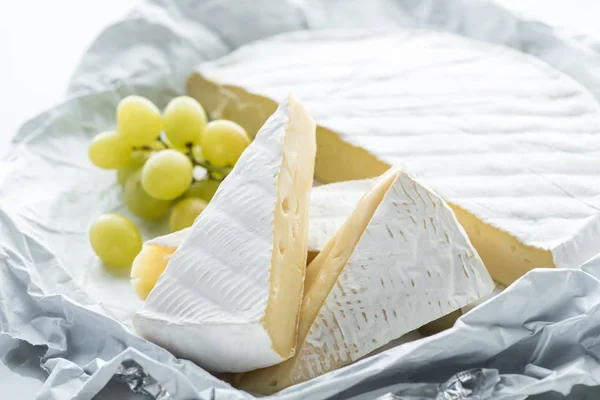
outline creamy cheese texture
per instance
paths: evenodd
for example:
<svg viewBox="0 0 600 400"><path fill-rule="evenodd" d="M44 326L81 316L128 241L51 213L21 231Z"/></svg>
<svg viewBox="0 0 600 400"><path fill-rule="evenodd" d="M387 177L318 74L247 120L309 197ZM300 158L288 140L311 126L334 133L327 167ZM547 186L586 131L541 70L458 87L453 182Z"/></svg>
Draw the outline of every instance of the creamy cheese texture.
<svg viewBox="0 0 600 400"><path fill-rule="evenodd" d="M317 123L317 144L316 179L323 183L375 177L399 162L448 201L495 280L506 286L534 267L576 267L600 251L600 106L584 88L567 76L534 58L510 49L446 33L415 29L407 29L375 35L371 32L295 32L249 44L218 60L200 65L188 82L188 91L203 104L212 116L234 119L252 132L275 110L275 101L290 89L306 100L306 105Z"/></svg>
<svg viewBox="0 0 600 400"><path fill-rule="evenodd" d="M410 331L451 312L491 292L494 287L493 281L452 211L441 198L405 173L393 169L381 177L362 199L342 226L329 240L307 269L304 298L301 311L296 355L282 364L240 375L234 381L238 387L256 393L269 394L294 384L305 381L348 364Z"/></svg>
<svg viewBox="0 0 600 400"><path fill-rule="evenodd" d="M181 357L193 360L205 369L216 372L243 372L276 364L290 358L295 352L297 330L306 264L310 191L312 186L316 146L314 122L296 99L290 96L267 121L220 187L207 207L186 233L181 244L170 257L166 269L132 321L137 332ZM160 241L165 242L167 248L173 243ZM146 249L156 245L149 243Z"/></svg>

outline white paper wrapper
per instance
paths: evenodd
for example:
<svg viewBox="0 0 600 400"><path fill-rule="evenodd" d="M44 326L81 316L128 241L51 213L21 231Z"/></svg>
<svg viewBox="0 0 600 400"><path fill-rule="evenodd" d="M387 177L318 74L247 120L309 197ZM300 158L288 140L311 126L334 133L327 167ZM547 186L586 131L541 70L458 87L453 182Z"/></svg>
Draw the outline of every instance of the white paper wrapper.
<svg viewBox="0 0 600 400"><path fill-rule="evenodd" d="M127 327L131 313L139 304L126 279L111 276L103 270L90 249L86 233L90 222L99 214L110 211L127 214L114 174L95 169L87 160L87 145L94 133L114 127L114 109L121 98L132 93L147 96L162 108L171 97L184 92L185 80L196 64L225 54L249 41L288 31L302 29L366 27L381 28L416 26L450 31L486 41L507 45L535 55L575 78L600 98L600 43L588 38L571 39L558 36L549 26L521 19L492 3L470 0L447 2L431 0L408 1L378 0L365 1L269 0L147 1L126 19L107 28L87 52L71 82L66 101L26 123L16 135L8 156L2 160L0 191L0 335L47 348L41 363L50 374L39 395L40 399L91 398L114 376L134 389L161 399L252 399L189 362L176 359L166 351L135 336ZM338 395L342 398L476 398L517 399L550 391L567 395L575 385L593 386L600 384L600 367L597 341L600 310L600 263L597 258L579 270L548 270L532 272L496 297L468 313L454 328L437 336L402 345L277 394L280 399L325 398ZM146 239L164 231L163 224L141 224Z"/></svg>

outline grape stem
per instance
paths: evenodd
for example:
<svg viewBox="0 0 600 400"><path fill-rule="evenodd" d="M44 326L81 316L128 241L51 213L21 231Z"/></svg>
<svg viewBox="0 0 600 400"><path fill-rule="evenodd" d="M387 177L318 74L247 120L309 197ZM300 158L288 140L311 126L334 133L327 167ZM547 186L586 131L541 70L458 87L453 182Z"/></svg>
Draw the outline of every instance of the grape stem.
<svg viewBox="0 0 600 400"><path fill-rule="evenodd" d="M131 149L134 151L139 151L150 152L158 150L160 150L148 145L144 145L142 146L135 146ZM161 136L157 137L157 141L161 143L164 147L165 148L169 148L168 144L163 140Z"/></svg>
<svg viewBox="0 0 600 400"><path fill-rule="evenodd" d="M145 145L143 146L135 146L131 149L134 151L150 152L156 150L149 146Z"/></svg>

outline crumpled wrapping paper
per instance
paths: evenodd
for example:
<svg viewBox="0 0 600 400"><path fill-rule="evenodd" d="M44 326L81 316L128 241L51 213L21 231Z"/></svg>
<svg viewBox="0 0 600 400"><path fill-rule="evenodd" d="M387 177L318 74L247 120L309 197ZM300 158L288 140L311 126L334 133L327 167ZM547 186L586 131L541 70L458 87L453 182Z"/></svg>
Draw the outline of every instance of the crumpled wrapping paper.
<svg viewBox="0 0 600 400"><path fill-rule="evenodd" d="M600 43L588 37L566 38L540 22L523 20L493 3L480 0L458 0L451 2L428 0L319 1L315 0L173 0L148 0L123 20L107 28L91 46L72 79L65 101L26 123L16 135L0 169L0 338L46 348L40 364L50 374L37 397L41 399L91 399L111 378L123 381L133 390L161 399L247 399L253 396L234 389L188 361L176 359L166 351L134 335L128 328L131 313L139 304L127 280L107 274L95 259L87 240L87 228L94 217L109 210L127 214L114 173L99 171L87 161L87 144L94 133L114 127L114 109L120 98L130 94L145 95L162 107L173 96L183 92L186 78L197 63L223 55L246 42L291 30L359 27L386 28L416 26L450 31L486 41L507 45L535 55L575 78L600 98ZM521 399L544 392L544 398L584 392L600 383L600 256L577 270L541 270L531 272L501 294L463 316L453 329L429 338L405 344L281 392L273 397L284 399L314 398L391 399ZM146 239L164 231L163 224L143 225Z"/></svg>

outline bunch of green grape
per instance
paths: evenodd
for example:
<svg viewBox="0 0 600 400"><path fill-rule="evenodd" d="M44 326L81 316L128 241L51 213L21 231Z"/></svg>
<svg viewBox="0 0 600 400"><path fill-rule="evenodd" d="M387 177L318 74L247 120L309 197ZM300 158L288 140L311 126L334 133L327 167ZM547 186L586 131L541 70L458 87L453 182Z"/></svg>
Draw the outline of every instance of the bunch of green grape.
<svg viewBox="0 0 600 400"><path fill-rule="evenodd" d="M162 114L156 105L146 98L138 96L128 96L120 102L116 111L117 130L97 134L90 143L88 154L92 163L99 168L117 170L117 179L123 190L125 203L131 212L142 219L151 221L160 219L170 212L169 224L172 232L191 226L198 215L202 212L217 190L220 182L230 171L251 141L245 130L233 121L215 120L209 122L203 107L193 98L185 96L176 97L167 105ZM107 213L94 222L90 231L90 240L95 253L108 264L119 266L129 266L141 248L141 240L136 226L124 217ZM198 180L194 179L194 168L204 168L206 177Z"/></svg>

